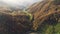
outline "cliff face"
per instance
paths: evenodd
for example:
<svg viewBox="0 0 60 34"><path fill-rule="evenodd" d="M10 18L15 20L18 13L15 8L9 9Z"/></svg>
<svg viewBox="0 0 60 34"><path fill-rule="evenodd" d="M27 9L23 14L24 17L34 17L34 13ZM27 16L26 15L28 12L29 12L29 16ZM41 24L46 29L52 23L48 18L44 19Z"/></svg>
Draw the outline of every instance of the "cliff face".
<svg viewBox="0 0 60 34"><path fill-rule="evenodd" d="M40 27L42 23L46 23L45 22L50 24L50 22L53 26L54 23L58 23L58 21L60 17L60 6L59 2L55 2L60 0L55 0L51 1L49 0L45 0L47 1L38 2L29 7L27 11L28 11L33 15L34 15L33 25L33 29L36 30L38 30L36 29ZM57 3L57 4L56 5L56 3Z"/></svg>

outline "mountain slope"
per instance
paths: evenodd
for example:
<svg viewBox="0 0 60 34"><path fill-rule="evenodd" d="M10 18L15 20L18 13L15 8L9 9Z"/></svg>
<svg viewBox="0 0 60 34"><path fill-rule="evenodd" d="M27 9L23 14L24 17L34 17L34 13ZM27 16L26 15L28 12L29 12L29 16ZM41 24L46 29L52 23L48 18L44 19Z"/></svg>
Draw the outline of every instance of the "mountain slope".
<svg viewBox="0 0 60 34"><path fill-rule="evenodd" d="M47 31L46 34L48 34L48 30L50 34L52 34L52 33L50 33L49 28L51 28L51 27L54 28L53 26L57 25L58 24L58 21L60 19L60 4L59 4L60 2L58 2L58 3L56 2L56 0L51 1L51 0L46 0L44 1L44 0L41 2L36 3L31 6L31 7L29 7L27 11L29 11L32 15L34 15L34 20L33 20L33 28L34 30L37 30L39 27L41 30L44 30L44 28L43 27L47 27L47 26L49 27ZM57 0L57 1L59 1L59 0ZM45 24L45 25L42 24ZM45 32L46 30L44 31ZM45 26L45 25L47 25ZM42 32L43 33L43 31ZM56 3L57 3L57 4ZM52 31L51 32L52 32Z"/></svg>

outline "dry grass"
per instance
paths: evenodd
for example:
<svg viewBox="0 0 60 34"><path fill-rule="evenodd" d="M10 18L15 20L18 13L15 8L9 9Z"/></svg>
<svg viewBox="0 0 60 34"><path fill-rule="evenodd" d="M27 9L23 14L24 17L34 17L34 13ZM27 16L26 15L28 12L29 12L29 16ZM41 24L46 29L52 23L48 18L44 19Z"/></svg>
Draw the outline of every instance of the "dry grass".
<svg viewBox="0 0 60 34"><path fill-rule="evenodd" d="M60 6L59 5L54 5L53 1L42 1L40 4L39 2L32 6L31 6L32 8L29 8L28 10L30 12L31 11L32 15L34 15L33 28L34 30L37 30L37 28L44 22L50 20L50 18L51 18L52 22L54 21L54 19L57 21L59 19L60 16L59 15L60 15L60 11L59 11L60 10ZM57 16L54 17L55 14L57 14ZM49 17L51 17L49 18ZM52 15L53 15L53 16ZM57 17L58 17L58 18Z"/></svg>

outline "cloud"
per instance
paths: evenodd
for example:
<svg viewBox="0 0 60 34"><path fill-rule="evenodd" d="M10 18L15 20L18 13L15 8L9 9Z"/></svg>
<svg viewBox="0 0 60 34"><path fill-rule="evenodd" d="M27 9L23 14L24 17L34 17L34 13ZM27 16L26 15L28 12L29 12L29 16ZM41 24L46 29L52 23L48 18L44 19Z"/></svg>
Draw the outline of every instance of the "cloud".
<svg viewBox="0 0 60 34"><path fill-rule="evenodd" d="M0 0L1 3L1 1L10 5L14 5L12 6L17 5L27 5L29 2L29 4L33 4L35 2L40 1L42 0Z"/></svg>
<svg viewBox="0 0 60 34"><path fill-rule="evenodd" d="M35 2L39 0L0 0L1 1L8 3L18 3L29 2Z"/></svg>

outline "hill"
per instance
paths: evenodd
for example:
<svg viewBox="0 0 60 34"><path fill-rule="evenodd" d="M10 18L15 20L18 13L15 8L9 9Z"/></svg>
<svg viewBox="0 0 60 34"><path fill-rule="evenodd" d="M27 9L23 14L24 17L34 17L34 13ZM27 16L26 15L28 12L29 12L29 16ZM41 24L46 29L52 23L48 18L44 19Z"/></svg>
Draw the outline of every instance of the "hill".
<svg viewBox="0 0 60 34"><path fill-rule="evenodd" d="M41 30L40 33L42 33L45 32L46 34L50 34L50 33L53 34L52 32L55 32L55 30L54 30L53 31L51 30L50 32L49 29L52 29L53 28L54 29L55 28L55 25L59 24L60 22L58 23L59 20L60 20L60 2L59 2L60 0L43 0L42 2L38 2L30 6L27 11L29 11L34 16L34 19L32 23L33 23L33 26L32 29L34 29L36 31L36 30L38 31ZM45 27L47 27L45 28ZM48 28L46 29L46 28ZM57 28L56 29L57 29ZM48 29L48 30L47 29ZM46 31L46 32L45 31ZM48 33L49 32L49 33Z"/></svg>

